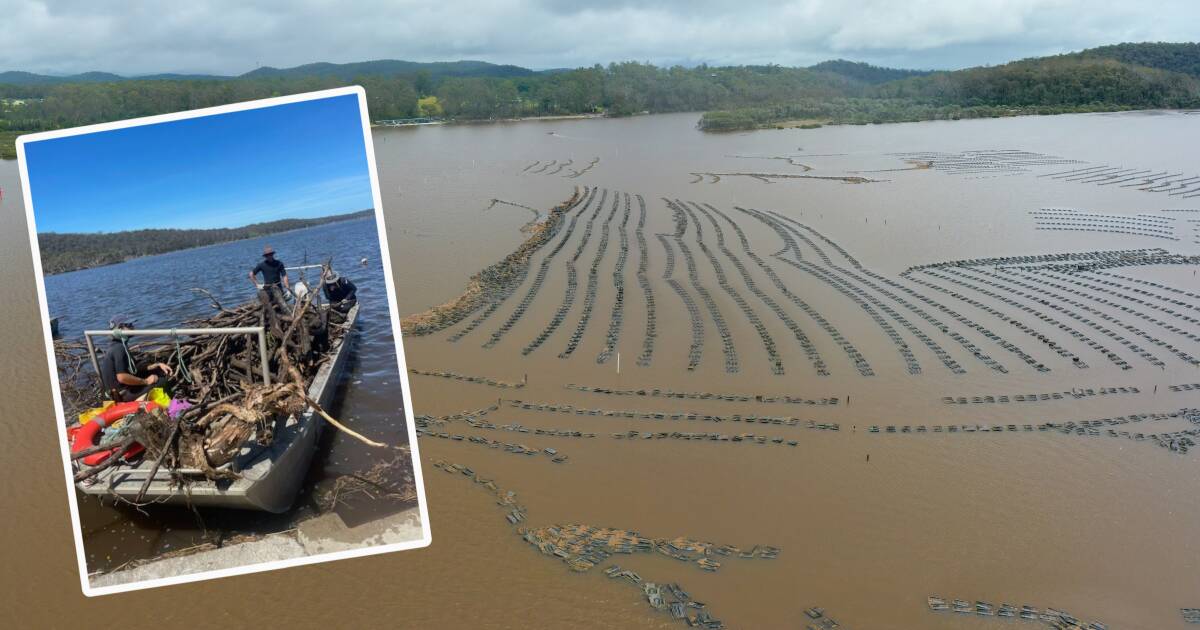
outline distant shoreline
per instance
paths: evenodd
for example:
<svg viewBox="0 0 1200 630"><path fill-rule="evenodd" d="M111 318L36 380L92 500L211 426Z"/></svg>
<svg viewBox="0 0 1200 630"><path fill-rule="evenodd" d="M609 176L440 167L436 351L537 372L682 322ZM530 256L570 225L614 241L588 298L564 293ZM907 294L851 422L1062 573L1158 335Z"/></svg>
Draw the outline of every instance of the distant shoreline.
<svg viewBox="0 0 1200 630"><path fill-rule="evenodd" d="M305 221L309 223L302 225L290 224L277 230L272 230L190 246L173 248L144 254L128 256L119 260L112 260L77 266L67 269L46 270L45 253L41 254L43 266L43 276L49 276L88 270L120 264L138 259L203 248L287 233L315 227L365 219L374 217L374 208L356 212L336 215L314 219L285 219L280 221ZM142 230L89 235L72 234L68 236L93 236L105 238L128 236L142 231ZM216 228L209 230L195 230L200 232L244 229L258 224L238 228ZM38 233L39 249L44 248L43 239L51 233Z"/></svg>
<svg viewBox="0 0 1200 630"><path fill-rule="evenodd" d="M384 129L392 127L410 127L440 125L474 125L538 121L576 120L610 118L607 114L599 113L588 113L584 114L567 114L540 116L530 116L506 118L471 119L454 119L386 125L371 123L371 129Z"/></svg>

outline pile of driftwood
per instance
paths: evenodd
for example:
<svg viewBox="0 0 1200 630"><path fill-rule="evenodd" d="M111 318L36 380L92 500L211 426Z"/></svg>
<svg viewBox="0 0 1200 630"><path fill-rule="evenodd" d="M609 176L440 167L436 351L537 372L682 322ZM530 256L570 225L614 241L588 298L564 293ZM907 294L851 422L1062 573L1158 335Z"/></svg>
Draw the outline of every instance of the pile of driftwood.
<svg viewBox="0 0 1200 630"><path fill-rule="evenodd" d="M192 406L173 419L161 408L127 417L118 438L105 444L71 454L75 461L95 452L114 449L113 454L95 467L79 466L76 481L85 480L122 461L123 455L137 444L143 445L154 466L147 479L152 479L160 466L169 471L187 469L200 471L209 479L235 479L239 474L222 466L234 459L249 439L265 446L271 444L276 421L311 408L328 422L372 446L383 446L344 427L307 395L308 387L320 366L330 358L329 350L349 331L345 314L314 302L315 290L291 305L273 301L260 290L259 299L228 309L202 289L218 312L209 318L184 322L180 327L199 328L263 326L266 332L267 355L271 384L264 383L257 335L196 336L129 346L140 364L167 363L175 372L166 382L173 399L186 399ZM58 366L65 402L78 403L99 391L94 374L80 369L87 356L78 343L63 342L58 345Z"/></svg>

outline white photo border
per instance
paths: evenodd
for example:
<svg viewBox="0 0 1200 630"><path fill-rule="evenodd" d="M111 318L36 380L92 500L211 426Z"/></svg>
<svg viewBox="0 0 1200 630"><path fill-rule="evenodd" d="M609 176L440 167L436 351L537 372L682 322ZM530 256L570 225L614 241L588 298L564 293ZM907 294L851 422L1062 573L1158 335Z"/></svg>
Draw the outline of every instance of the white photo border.
<svg viewBox="0 0 1200 630"><path fill-rule="evenodd" d="M58 431L81 585L84 595L90 597L260 572L325 562L427 547L432 540L408 376L379 183L365 91L360 85L338 88L80 127L22 135L16 141L19 171L25 208L42 325ZM24 145L41 141L271 107L355 94L358 101L388 302L401 388L422 529L422 539L314 555L301 558L273 561L104 587L92 587L89 580L69 451L64 412L49 321L48 306Z"/></svg>

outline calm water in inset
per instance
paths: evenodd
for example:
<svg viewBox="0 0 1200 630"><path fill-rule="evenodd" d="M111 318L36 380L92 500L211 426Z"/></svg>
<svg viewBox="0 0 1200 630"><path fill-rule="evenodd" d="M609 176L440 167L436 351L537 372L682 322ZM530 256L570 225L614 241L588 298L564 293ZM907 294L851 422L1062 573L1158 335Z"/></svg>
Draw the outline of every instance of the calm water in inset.
<svg viewBox="0 0 1200 630"><path fill-rule="evenodd" d="M427 467L435 459L464 463L518 493L531 526L580 523L741 545L768 544L783 548L779 560L730 560L713 575L656 554L619 560L653 581L679 583L734 628L802 627L802 608L821 605L848 628L984 628L997 622L928 612L925 595L1055 607L1120 628L1185 628L1177 609L1200 605L1200 573L1193 541L1200 503L1191 489L1200 476L1194 456L1175 456L1149 442L1039 432L990 435L875 435L866 425L1062 422L1195 406L1194 397L1165 386L1200 381L1200 373L1154 346L1167 363L1161 371L1120 348L1135 369L1123 372L1088 347L1066 341L1091 367L1083 371L987 314L940 294L925 293L998 331L1052 369L1040 374L974 333L966 333L1011 371L999 375L941 336L936 338L968 372L953 376L922 344L912 343L924 374L909 376L890 341L859 308L823 283L769 257L782 246L774 232L732 208L774 210L811 226L838 243L870 270L893 280L910 265L965 258L1152 247L1188 254L1200 252L1196 243L1111 234L1037 231L1028 211L1050 206L1129 216L1200 204L1130 189L1035 177L1071 167L1033 167L1029 173L955 176L934 169L864 174L885 181L860 185L805 179L765 182L733 173L801 173L784 156L813 167L807 174L837 176L906 166L894 152L1014 149L1136 169L1194 171L1199 117L1173 113L1132 113L713 134L695 131L696 115L380 130L375 142L401 312L416 312L456 296L472 274L515 248L529 211L490 202L499 199L545 209L586 185L641 194L647 202L648 275L659 305L661 332L652 366L636 367L645 310L635 280L636 248L625 265L627 310L620 345L622 368L595 362L612 305L617 222L599 274L595 313L577 353L565 361L557 357L574 327L606 208L580 258L580 297L563 326L537 351L525 357L519 349L541 329L564 295L564 250L529 311L492 350L479 347L512 310L534 274L494 316L457 344L442 334L404 341L409 365L517 381L529 374L529 387L515 392L415 375L412 380L415 412L439 415L485 407L501 397L611 409L783 415L841 423L841 432L680 421L658 428L639 420L520 411L506 406L486 418L493 423L595 431L596 439L511 434L452 424L451 432L556 449L571 456L566 465L451 440L422 440L434 541L430 549L199 585L150 593L88 603L88 614L111 614L121 605L166 612L177 623L208 611L207 601L230 602L229 616L265 611L281 624L299 622L424 627L679 627L648 608L639 590L594 571L578 575L519 540L490 497L465 479ZM785 330L758 301L753 304L780 348L787 375L771 376L756 334L725 294L689 231L701 278L731 324L743 371L723 373L717 336L709 325L700 369L685 371L689 319L661 277L666 263L655 233L671 233L674 223L663 197L707 203L737 218L754 248L796 292L826 315L870 360L878 375L860 377L837 346L809 320L802 322L833 374L819 378ZM38 512L46 523L65 522L61 471L51 431L35 419L51 417L32 305L10 304L10 347L34 359L9 368L23 422L5 425L22 483L8 486L3 499ZM854 400L833 408L605 396L566 390L567 382L607 387L829 396ZM46 563L18 588L57 587L76 600L66 527L47 544L19 523L11 537L31 542L19 558ZM1138 386L1142 394L1026 404L947 406L941 396L1050 392L1109 386ZM0 165L12 292L30 294L22 218L13 208L15 167ZM798 440L794 448L701 441L612 440L609 433L628 430L750 432ZM1191 268L1145 267L1127 273L1197 292ZM1196 353L1197 343L1108 307L1097 307ZM601 161L577 179L526 169L532 162L567 161L577 168ZM317 588L338 612L301 594ZM586 215L570 243L579 243Z"/></svg>

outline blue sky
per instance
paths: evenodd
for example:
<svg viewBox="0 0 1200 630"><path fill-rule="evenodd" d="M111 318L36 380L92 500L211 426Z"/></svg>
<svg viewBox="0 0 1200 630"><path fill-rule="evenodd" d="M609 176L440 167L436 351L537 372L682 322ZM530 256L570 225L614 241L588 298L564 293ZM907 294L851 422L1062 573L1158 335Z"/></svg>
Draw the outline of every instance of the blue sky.
<svg viewBox="0 0 1200 630"><path fill-rule="evenodd" d="M199 228L232 227L284 218L319 217L371 208L373 204L357 95L337 97L29 143L25 147L37 232L105 232L149 228Z"/></svg>

